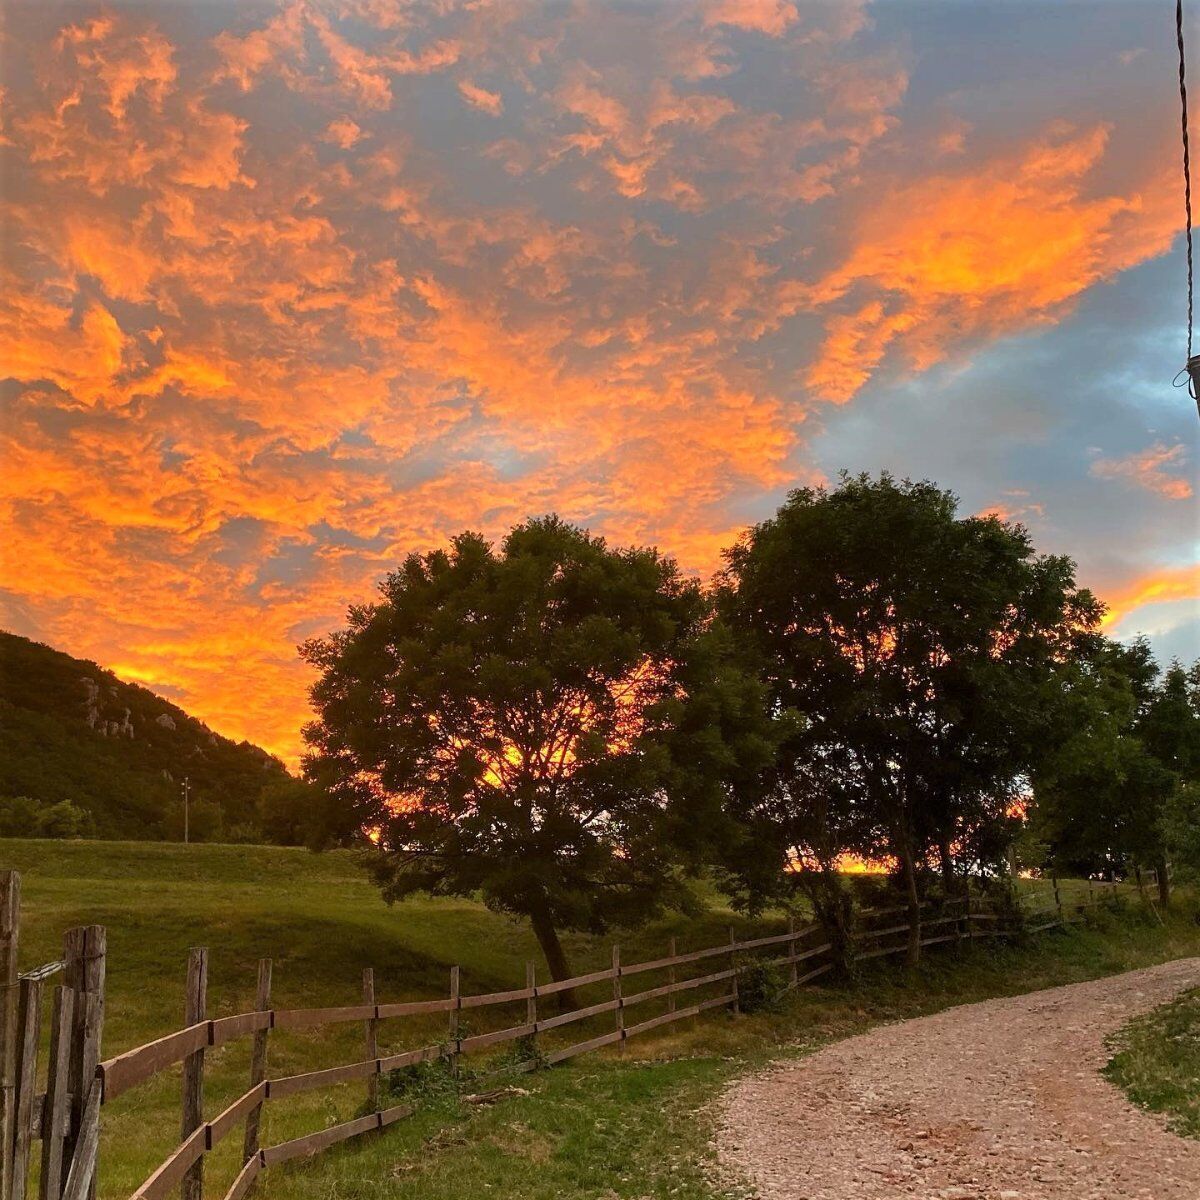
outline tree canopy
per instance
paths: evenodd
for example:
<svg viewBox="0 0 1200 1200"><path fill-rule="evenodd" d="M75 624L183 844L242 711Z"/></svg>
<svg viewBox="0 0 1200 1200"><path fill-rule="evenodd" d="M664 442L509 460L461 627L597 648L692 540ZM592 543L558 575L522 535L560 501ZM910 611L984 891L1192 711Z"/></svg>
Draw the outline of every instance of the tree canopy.
<svg viewBox="0 0 1200 1200"><path fill-rule="evenodd" d="M1006 814L1038 752L1040 713L1052 692L1052 676L1099 619L1100 607L1088 592L1076 589L1070 559L1035 554L1027 531L992 517L957 517L955 496L927 482L844 476L837 488L795 490L774 517L754 527L728 554L721 603L727 621L755 647L777 712L792 712L794 732L783 744L775 792L754 818L777 828L779 852L829 881L840 854L887 852L899 865L912 917L911 959L920 952L918 871L935 856L949 879L956 857L991 862L1003 854Z"/></svg>
<svg viewBox="0 0 1200 1200"><path fill-rule="evenodd" d="M304 645L303 655L322 672L312 694L318 718L307 730L306 774L332 797L330 835L368 828L377 843L373 867L390 899L414 892L481 896L490 907L529 917L556 979L568 971L558 931L603 928L687 899L676 865L681 831L689 826L674 801L711 795L698 767L724 757L719 712L736 713L737 700L727 681L709 691L704 719L698 720L689 695L706 608L699 586L682 578L674 562L648 549L618 549L552 516L518 525L497 548L475 533L456 537L449 550L411 556L382 585L380 603L351 610L348 628Z"/></svg>

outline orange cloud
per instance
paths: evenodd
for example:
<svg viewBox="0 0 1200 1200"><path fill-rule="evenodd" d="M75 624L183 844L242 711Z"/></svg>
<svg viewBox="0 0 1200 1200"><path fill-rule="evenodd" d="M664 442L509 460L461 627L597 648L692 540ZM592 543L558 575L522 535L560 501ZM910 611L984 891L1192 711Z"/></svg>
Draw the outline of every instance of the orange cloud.
<svg viewBox="0 0 1200 1200"><path fill-rule="evenodd" d="M1090 464L1089 473L1098 478L1123 480L1169 499L1188 499L1194 494L1189 480L1176 473L1186 463L1186 447L1182 442L1169 446L1162 443L1156 443L1144 451L1113 459L1101 458Z"/></svg>
<svg viewBox="0 0 1200 1200"><path fill-rule="evenodd" d="M1145 605L1182 600L1200 600L1200 566L1192 565L1159 569L1111 590L1103 595L1109 608L1102 620L1103 627L1113 627L1124 621L1130 614Z"/></svg>
<svg viewBox="0 0 1200 1200"><path fill-rule="evenodd" d="M457 85L460 93L469 104L476 108L493 116L499 116L503 111L503 98L499 93L489 91L467 80L460 80Z"/></svg>
<svg viewBox="0 0 1200 1200"><path fill-rule="evenodd" d="M956 348L984 336L993 337L1058 317L1083 291L1140 261L1162 253L1175 235L1177 223L1166 172L1133 193L1091 196L1084 187L1088 177L1103 161L1112 130L1103 123L1084 129L1058 128L1026 145L1019 153L970 170L903 182L880 195L855 229L853 247L843 262L813 287L807 302L820 311L842 300L858 301L856 309L826 317L826 339L807 373L807 384L826 399L844 403L858 391L896 344L916 371L928 369Z"/></svg>

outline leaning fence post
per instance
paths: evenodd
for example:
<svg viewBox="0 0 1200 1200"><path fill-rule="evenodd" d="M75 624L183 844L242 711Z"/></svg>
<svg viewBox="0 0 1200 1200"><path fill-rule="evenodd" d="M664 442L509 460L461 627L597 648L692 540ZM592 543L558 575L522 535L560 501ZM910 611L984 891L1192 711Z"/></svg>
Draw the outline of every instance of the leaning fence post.
<svg viewBox="0 0 1200 1200"><path fill-rule="evenodd" d="M40 1191L41 1200L60 1200L63 1184L63 1147L69 1115L69 1098L68 1094L71 1039L75 993L61 985L54 992L50 1037L47 1087L42 1120L42 1149Z"/></svg>
<svg viewBox="0 0 1200 1200"><path fill-rule="evenodd" d="M740 1005L736 957L736 930L730 925L729 930L730 954L730 968L733 973L731 977L732 989L732 995L731 1010L735 1015L740 1013Z"/></svg>
<svg viewBox="0 0 1200 1200"><path fill-rule="evenodd" d="M450 999L451 1003L449 1014L450 1059L452 1073L458 1075L458 1057L460 1053L460 1013L461 1007L460 968L457 964L450 968Z"/></svg>
<svg viewBox="0 0 1200 1200"><path fill-rule="evenodd" d="M205 1050L200 1048L188 1055L183 1061L181 1140L185 1140L203 1124L203 1089ZM189 1027L205 1020L208 964L208 950L197 946L189 951L187 970L185 1004L185 1026ZM202 1155L188 1169L181 1183L181 1200L202 1200L204 1165Z"/></svg>
<svg viewBox="0 0 1200 1200"><path fill-rule="evenodd" d="M40 1019L43 985L40 978L23 978L19 984L18 1021L20 1032L16 1073L14 1148L13 1155L12 1200L24 1200L27 1193L37 1077L37 1055L40 1037Z"/></svg>
<svg viewBox="0 0 1200 1200"><path fill-rule="evenodd" d="M619 1052L624 1054L626 1047L625 1020L623 1002L620 951L619 944L614 944L612 948L612 962L613 996L615 1007L615 1027L619 1037L618 1044Z"/></svg>
<svg viewBox="0 0 1200 1200"><path fill-rule="evenodd" d="M378 1060L378 1020L373 1017L365 1020L365 1041L366 1059L371 1060ZM375 989L374 972L372 968L368 967L363 969L362 980L362 994L364 1005L375 1006ZM366 1097L368 1109L372 1111L378 1111L380 1092L378 1070L367 1079Z"/></svg>
<svg viewBox="0 0 1200 1200"><path fill-rule="evenodd" d="M17 1019L18 959L20 916L20 874L14 870L0 872L0 987L2 994L0 1001L0 1117L0 1200L10 1200L11 1195L13 1160L13 1141L15 1126L15 1087L18 1029Z"/></svg>
<svg viewBox="0 0 1200 1200"><path fill-rule="evenodd" d="M74 992L70 1063L68 1072L72 1114L69 1133L64 1142L64 1160L68 1166L62 1194L70 1200L95 1197L99 1114L101 1086L96 1074L100 1058L105 1010L106 949L106 929L102 926L86 926L69 930L64 936L64 984Z"/></svg>
<svg viewBox="0 0 1200 1200"><path fill-rule="evenodd" d="M264 1081L266 1076L269 1024L268 1027L256 1030L253 1041L250 1076L250 1088L256 1087ZM258 1153L262 1103L261 1099L247 1113L245 1125L243 1148L243 1163L247 1162ZM256 1011L269 1012L271 1007L272 959L259 959L255 1003Z"/></svg>
<svg viewBox="0 0 1200 1200"><path fill-rule="evenodd" d="M673 935L669 940L668 957L673 960L677 957L677 939ZM673 988L676 982L676 971L674 961L668 968L668 985ZM668 1012L674 1012L676 1008L676 994L672 990L668 995Z"/></svg>

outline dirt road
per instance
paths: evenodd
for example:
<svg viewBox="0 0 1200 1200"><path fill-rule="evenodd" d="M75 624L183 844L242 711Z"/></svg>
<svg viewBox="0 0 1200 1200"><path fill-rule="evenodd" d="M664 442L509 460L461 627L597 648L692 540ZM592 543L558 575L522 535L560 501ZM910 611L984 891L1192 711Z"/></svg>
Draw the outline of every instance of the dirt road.
<svg viewBox="0 0 1200 1200"><path fill-rule="evenodd" d="M1161 1120L1137 1110L1098 1073L1108 1058L1103 1039L1127 1020L1200 983L1200 959L1192 958L1110 978L952 1009L934 1016L891 1025L825 1048L810 1057L739 1082L726 1097L718 1145L721 1161L749 1175L764 1200L876 1200L913 1196L931 1200L1195 1200L1200 1196L1200 1143L1169 1134Z"/></svg>

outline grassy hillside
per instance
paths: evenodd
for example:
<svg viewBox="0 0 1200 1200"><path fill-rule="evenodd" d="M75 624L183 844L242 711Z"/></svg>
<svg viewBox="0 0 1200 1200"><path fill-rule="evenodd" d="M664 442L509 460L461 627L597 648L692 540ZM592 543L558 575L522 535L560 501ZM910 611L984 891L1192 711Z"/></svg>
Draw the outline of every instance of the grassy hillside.
<svg viewBox="0 0 1200 1200"><path fill-rule="evenodd" d="M566 1200L605 1197L712 1198L704 1172L708 1122L703 1110L727 1078L800 1041L810 1046L888 1020L966 1000L1071 981L1200 951L1200 928L1183 911L1164 927L1133 913L1018 949L976 949L933 957L915 980L876 962L856 988L808 988L777 1013L736 1018L716 1013L630 1043L625 1058L604 1052L515 1081L526 1091L485 1109L463 1104L436 1072L416 1082L421 1112L384 1134L338 1148L306 1164L274 1169L261 1181L262 1196L317 1200L381 1197L414 1200L484 1194ZM180 1024L186 948L200 944L210 947L210 1016L251 1007L255 961L261 954L275 957L275 1006L353 1003L364 964L376 967L380 1000L444 996L450 965L461 964L465 991L518 986L536 945L526 928L466 901L428 900L387 908L347 853L323 855L281 848L0 841L0 865L21 869L25 899L23 967L57 956L63 929L82 922L104 923L109 928L109 979L105 1051L109 1055ZM102 1196L128 1195L177 1140L178 1072L124 1096L106 1109L102 1156ZM265 1140L271 1143L355 1114L362 1085L347 1085L268 1107ZM361 1030L343 1026L337 1034L271 1035L273 1075L361 1058ZM626 960L660 954L672 932L683 949L718 941L732 918L717 896L702 919L665 921L621 940ZM206 1101L212 1113L245 1089L248 1047L232 1045L210 1052ZM221 1195L236 1166L236 1137L210 1157L208 1195ZM385 1026L387 1051L423 1043L442 1027L394 1022ZM607 962L609 947L595 939L573 937L568 944L577 970Z"/></svg>
<svg viewBox="0 0 1200 1200"><path fill-rule="evenodd" d="M227 841L233 831L255 836L258 822L257 803L266 783L286 784L288 777L283 765L257 746L220 737L182 709L143 687L122 681L94 662L78 659L41 644L0 631L0 797L29 797L46 807L67 799L87 811L96 837L182 838L181 782L187 775L191 789L193 838Z"/></svg>

